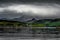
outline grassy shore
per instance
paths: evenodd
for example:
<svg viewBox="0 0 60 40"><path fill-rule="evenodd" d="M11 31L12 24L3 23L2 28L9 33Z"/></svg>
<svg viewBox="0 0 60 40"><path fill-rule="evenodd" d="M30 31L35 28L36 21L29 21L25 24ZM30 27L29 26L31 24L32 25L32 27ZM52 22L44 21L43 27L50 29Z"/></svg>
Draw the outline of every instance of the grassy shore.
<svg viewBox="0 0 60 40"><path fill-rule="evenodd" d="M60 25L60 20L57 19L53 20L49 19L51 20L45 19L47 20L36 20L32 22L26 22L14 21L2 20L0 20L0 26L6 26L4 27L8 26L21 27L31 27L29 26L34 27L59 27Z"/></svg>

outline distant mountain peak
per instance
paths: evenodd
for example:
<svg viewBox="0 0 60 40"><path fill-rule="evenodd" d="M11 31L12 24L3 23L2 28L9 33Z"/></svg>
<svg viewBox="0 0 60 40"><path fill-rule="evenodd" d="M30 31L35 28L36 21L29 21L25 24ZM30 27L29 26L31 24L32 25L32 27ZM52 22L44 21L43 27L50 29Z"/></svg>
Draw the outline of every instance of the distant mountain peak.
<svg viewBox="0 0 60 40"><path fill-rule="evenodd" d="M34 18L32 18L32 20L37 20Z"/></svg>

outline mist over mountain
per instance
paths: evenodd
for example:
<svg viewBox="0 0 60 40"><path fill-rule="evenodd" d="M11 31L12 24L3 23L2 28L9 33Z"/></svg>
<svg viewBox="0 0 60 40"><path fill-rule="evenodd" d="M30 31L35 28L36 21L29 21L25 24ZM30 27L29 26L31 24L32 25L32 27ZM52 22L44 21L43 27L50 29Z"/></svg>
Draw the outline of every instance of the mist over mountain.
<svg viewBox="0 0 60 40"><path fill-rule="evenodd" d="M18 18L14 18L9 20L19 21L23 22L32 21L36 20L34 21L41 20L46 20L44 19L48 20L46 19L50 20L53 20L58 19L60 18L56 18L52 17L54 18L48 18L40 17L34 16L36 17L30 16L25 16L27 15L24 16L24 15ZM33 20L33 19L34 19L35 20Z"/></svg>
<svg viewBox="0 0 60 40"><path fill-rule="evenodd" d="M31 19L35 18L36 20L45 19L53 19L60 18L60 1L58 0L0 0L0 19L9 20L23 21L33 20Z"/></svg>

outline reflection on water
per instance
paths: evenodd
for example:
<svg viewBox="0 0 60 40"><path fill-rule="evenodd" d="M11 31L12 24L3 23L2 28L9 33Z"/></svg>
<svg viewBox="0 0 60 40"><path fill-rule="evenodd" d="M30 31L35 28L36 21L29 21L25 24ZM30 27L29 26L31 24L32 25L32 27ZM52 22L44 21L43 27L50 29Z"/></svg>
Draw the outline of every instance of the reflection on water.
<svg viewBox="0 0 60 40"><path fill-rule="evenodd" d="M54 27L51 28L51 27L46 28L48 27L43 28L45 27L21 27L19 28L0 28L0 36L5 36L9 37L8 36L13 37L17 36L15 37L33 37L40 38L38 37L45 38L55 38L60 37L60 32L59 34L60 31L56 30L56 28Z"/></svg>
<svg viewBox="0 0 60 40"><path fill-rule="evenodd" d="M9 38L4 37L6 38L0 38L0 40L60 40L60 38L51 38L47 39L49 38L43 39L45 38L41 39L43 38L35 39L37 38L31 39L26 39L14 38L10 37L12 38L9 37Z"/></svg>

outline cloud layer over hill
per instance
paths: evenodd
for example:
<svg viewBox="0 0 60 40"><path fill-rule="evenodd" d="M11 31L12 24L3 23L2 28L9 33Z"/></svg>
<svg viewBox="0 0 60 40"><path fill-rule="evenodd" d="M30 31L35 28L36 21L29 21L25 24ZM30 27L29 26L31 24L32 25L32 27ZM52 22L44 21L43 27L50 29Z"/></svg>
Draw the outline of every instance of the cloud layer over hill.
<svg viewBox="0 0 60 40"><path fill-rule="evenodd" d="M29 15L29 16L38 16L38 17L56 17L57 18L60 17L59 15L60 15L60 5L59 4L46 4L46 3L45 4L39 4L39 5L36 5L36 4L12 4L12 5L6 5L6 4L4 4L5 6L0 7L0 15L4 17L8 16L9 18L18 17L21 16L21 13L22 15ZM2 15L2 14L4 14ZM4 16L3 16L4 15Z"/></svg>

